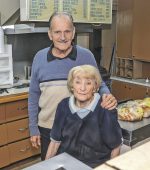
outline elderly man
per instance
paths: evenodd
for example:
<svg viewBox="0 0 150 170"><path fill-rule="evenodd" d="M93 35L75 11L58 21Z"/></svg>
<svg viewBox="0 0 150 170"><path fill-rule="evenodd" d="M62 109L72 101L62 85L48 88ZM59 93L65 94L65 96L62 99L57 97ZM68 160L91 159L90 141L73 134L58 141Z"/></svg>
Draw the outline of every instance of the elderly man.
<svg viewBox="0 0 150 170"><path fill-rule="evenodd" d="M55 13L50 17L49 24L49 28L48 35L51 41L53 42L51 46L47 48L41 50L35 55L32 66L31 83L30 82L29 97L28 105L29 111L29 126L32 146L38 148L41 144L41 159L44 160L50 140L50 130L52 126L57 106L60 101L64 98L70 96L67 86L67 77L70 69L76 66L81 65L88 64L97 67L97 65L93 55L89 50L73 44L72 41L74 38L75 32L75 28L73 24L73 20L72 16L67 13ZM116 99L111 95L107 87L104 82L103 82L100 88L100 94L102 97L103 101L101 104L101 106L110 110L116 107L117 103Z"/></svg>

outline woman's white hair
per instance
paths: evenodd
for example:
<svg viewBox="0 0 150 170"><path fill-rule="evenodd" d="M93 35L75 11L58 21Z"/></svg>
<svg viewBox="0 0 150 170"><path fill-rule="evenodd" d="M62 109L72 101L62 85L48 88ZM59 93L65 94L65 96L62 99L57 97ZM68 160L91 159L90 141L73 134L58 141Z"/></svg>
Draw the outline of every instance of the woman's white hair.
<svg viewBox="0 0 150 170"><path fill-rule="evenodd" d="M69 90L72 94L73 85L73 81L75 77L77 74L82 75L87 78L92 79L95 81L96 92L97 91L98 91L101 84L102 80L99 70L95 67L90 65L80 65L82 66L78 66L74 67L69 71L67 85Z"/></svg>

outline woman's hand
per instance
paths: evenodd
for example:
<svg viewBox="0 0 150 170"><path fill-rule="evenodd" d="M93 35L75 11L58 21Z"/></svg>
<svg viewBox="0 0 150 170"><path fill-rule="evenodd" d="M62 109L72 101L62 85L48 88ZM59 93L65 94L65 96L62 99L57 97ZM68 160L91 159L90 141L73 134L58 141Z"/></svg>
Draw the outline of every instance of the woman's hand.
<svg viewBox="0 0 150 170"><path fill-rule="evenodd" d="M51 141L49 145L45 159L46 160L56 155L57 152L59 148L60 144L60 142Z"/></svg>
<svg viewBox="0 0 150 170"><path fill-rule="evenodd" d="M116 108L117 104L117 101L115 97L111 94L103 94L102 97L102 101L101 106L106 109L110 110L114 110L112 109Z"/></svg>
<svg viewBox="0 0 150 170"><path fill-rule="evenodd" d="M119 145L119 146L113 149L111 153L111 159L115 158L116 157L120 154L121 145Z"/></svg>
<svg viewBox="0 0 150 170"><path fill-rule="evenodd" d="M32 146L36 148L40 148L39 147L41 144L40 135L36 135L38 136L31 136L30 139Z"/></svg>

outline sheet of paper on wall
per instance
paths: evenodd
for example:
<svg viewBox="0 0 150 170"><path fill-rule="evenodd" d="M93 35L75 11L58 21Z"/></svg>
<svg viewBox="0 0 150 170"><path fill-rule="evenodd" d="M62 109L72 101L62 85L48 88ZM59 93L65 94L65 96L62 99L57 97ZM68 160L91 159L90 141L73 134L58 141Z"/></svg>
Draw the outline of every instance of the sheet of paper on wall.
<svg viewBox="0 0 150 170"><path fill-rule="evenodd" d="M20 2L21 20L24 21L48 21L51 14L55 11L65 11L71 13L74 19L74 22L81 23L99 23L110 24L112 21L112 0L58 0L60 1L52 0L21 0Z"/></svg>

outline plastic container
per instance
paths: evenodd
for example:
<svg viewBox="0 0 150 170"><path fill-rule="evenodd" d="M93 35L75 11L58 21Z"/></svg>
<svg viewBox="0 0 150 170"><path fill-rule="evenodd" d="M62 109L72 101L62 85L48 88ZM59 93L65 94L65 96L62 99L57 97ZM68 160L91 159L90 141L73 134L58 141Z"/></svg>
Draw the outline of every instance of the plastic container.
<svg viewBox="0 0 150 170"><path fill-rule="evenodd" d="M0 53L4 53L5 51L4 38L4 34L3 29L0 25Z"/></svg>

